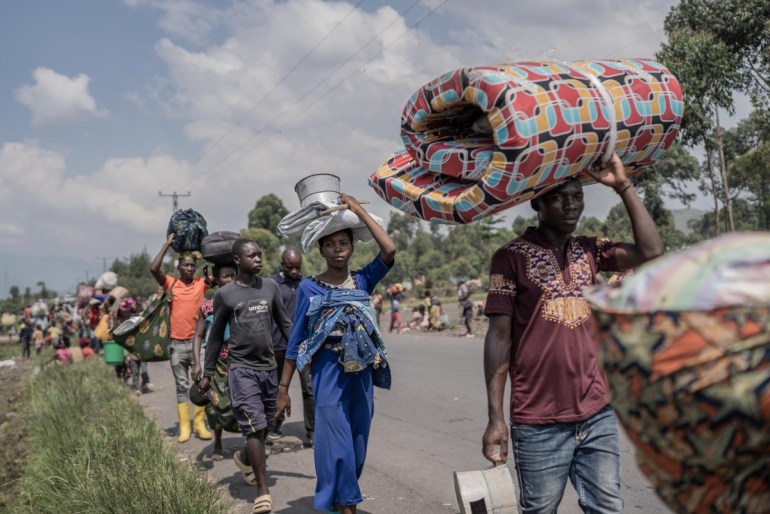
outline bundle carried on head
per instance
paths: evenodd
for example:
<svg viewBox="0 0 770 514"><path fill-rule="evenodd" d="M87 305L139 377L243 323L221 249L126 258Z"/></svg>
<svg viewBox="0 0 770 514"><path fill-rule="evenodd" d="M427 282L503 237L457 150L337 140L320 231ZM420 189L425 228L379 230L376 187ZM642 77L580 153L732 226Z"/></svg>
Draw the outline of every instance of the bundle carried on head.
<svg viewBox="0 0 770 514"><path fill-rule="evenodd" d="M240 238L240 234L236 232L224 231L218 231L210 234L203 238L201 245L201 253L203 258L207 261L213 264L228 264L233 262L232 249L233 243Z"/></svg>
<svg viewBox="0 0 770 514"><path fill-rule="evenodd" d="M206 220L201 214L191 208L186 210L178 210L171 216L166 234L174 234L173 240L171 246L177 253L200 251L202 239L208 235Z"/></svg>
<svg viewBox="0 0 770 514"><path fill-rule="evenodd" d="M401 136L406 147L382 165L369 179L370 184L381 197L404 212L429 221L467 223L527 201L609 159L617 151L631 175L661 157L678 135L683 110L682 93L677 81L666 68L654 61L640 59L588 61L569 63L544 62L465 68L443 75L418 90L403 110Z"/></svg>
<svg viewBox="0 0 770 514"><path fill-rule="evenodd" d="M99 276L96 281L94 287L95 289L103 291L109 291L116 287L118 283L118 275L114 272L110 271L106 271Z"/></svg>
<svg viewBox="0 0 770 514"><path fill-rule="evenodd" d="M598 335L598 357L605 374L616 414L634 444L641 471L654 483L657 494L676 512L766 512L770 495L770 233L732 233L647 263L616 285L605 286L585 292L593 312Z"/></svg>
<svg viewBox="0 0 770 514"><path fill-rule="evenodd" d="M285 236L291 239L299 239L304 252L308 252L324 236L346 229L350 229L353 237L353 242L370 242L373 238L371 232L357 215L347 209L340 209L338 202L340 187L340 179L334 175L328 174L313 174L299 181L295 186L300 202L300 209L285 216L278 224L278 230ZM382 227L384 222L379 217L369 214Z"/></svg>

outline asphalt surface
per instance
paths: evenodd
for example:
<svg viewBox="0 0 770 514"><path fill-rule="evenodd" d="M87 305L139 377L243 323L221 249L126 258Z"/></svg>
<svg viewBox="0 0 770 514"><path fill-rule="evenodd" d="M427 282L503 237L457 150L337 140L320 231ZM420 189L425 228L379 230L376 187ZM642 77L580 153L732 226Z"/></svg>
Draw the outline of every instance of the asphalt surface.
<svg viewBox="0 0 770 514"><path fill-rule="evenodd" d="M385 334L393 375L393 388L389 391L375 389L375 412L366 465L360 483L365 499L358 512L376 514L407 513L458 513L459 509L454 487L453 472L483 469L490 466L481 454L481 438L486 425L486 400L482 362L483 339L457 337L448 333L440 336L408 333L398 336ZM233 501L233 512L250 512L257 488L246 485L232 460L232 453L244 445L240 435L224 433L225 460L216 463L209 458L214 441L201 441L194 437L184 445L176 442L177 421L173 380L168 363L151 363L149 372L156 391L137 398L158 420L171 445L178 448L180 458L193 462L208 473L209 479L219 484ZM299 380L294 378L291 388L293 415L284 425L284 438L277 442L268 461L268 479L276 513L311 513L315 481L312 449L303 447L304 428ZM626 438L622 437L622 477L625 512L651 514L670 512L658 499L650 485L636 467L632 448ZM569 484L558 512L568 514L581 513L573 488Z"/></svg>

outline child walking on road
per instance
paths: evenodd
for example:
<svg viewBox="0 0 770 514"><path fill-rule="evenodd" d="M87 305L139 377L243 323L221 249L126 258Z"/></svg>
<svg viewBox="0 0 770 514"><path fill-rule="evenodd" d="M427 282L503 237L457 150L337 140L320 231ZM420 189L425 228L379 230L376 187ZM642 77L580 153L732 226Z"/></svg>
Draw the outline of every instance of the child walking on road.
<svg viewBox="0 0 770 514"><path fill-rule="evenodd" d="M237 239L232 246L233 257L238 270L236 279L219 290L214 297L214 313L205 357L204 376L199 383L199 390L204 393L208 391L210 382L216 371L216 364L225 335L225 328L229 323L230 335L228 359L228 381L232 409L242 433L246 438L246 455L235 454L236 463L250 464L254 472L258 491L252 514L266 513L272 511L272 501L267 484L265 442L268 431L274 425L278 380L272 342L272 325L274 321L288 340L291 328L291 321L283 304L277 283L270 279L264 279L258 276L262 268L262 252L257 243L246 239Z"/></svg>

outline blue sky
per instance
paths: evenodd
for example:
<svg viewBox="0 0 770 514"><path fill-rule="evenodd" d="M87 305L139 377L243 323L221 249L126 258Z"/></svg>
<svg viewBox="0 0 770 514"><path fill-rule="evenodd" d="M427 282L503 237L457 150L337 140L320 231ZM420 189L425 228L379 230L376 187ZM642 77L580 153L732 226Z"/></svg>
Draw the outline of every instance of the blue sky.
<svg viewBox="0 0 770 514"><path fill-rule="evenodd" d="M663 38L662 22L673 0L614 1L610 0L516 2L506 1L427 0L326 2L319 0L190 1L174 0L28 0L0 5L0 254L81 260L78 277L44 265L34 278L18 269L18 261L0 256L0 272L7 269L10 283L32 284L41 279L60 289L73 287L91 265L91 276L101 271L101 256L122 257L146 248L153 256L162 243L172 203L157 192L192 192L191 198L180 198L180 208L194 207L207 218L210 230L238 230L246 226L247 214L259 197L272 191L292 210L299 205L292 186L303 176L325 170L340 175L344 190L372 202L372 211L386 219L390 208L369 189L365 179L401 144L398 136L400 112L412 91L438 75L457 67L537 59L577 60L591 58L653 56ZM587 215L603 215L612 205L602 191L592 188ZM509 212L530 215L524 205Z"/></svg>

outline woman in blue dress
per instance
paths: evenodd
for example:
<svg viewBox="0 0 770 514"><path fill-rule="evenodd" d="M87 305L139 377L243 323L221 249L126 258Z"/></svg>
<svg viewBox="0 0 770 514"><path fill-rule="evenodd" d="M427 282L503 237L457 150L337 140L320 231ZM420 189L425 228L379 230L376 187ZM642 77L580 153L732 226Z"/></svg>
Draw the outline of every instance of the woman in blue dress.
<svg viewBox="0 0 770 514"><path fill-rule="evenodd" d="M390 389L390 369L370 297L377 284L393 266L396 250L394 242L353 197L340 192L340 201L362 220L381 249L375 259L361 270L349 272L348 263L354 249L352 230L346 229L324 236L319 241L320 251L327 264L327 269L321 274L303 279L298 288L294 323L287 348L285 364L279 383L276 418L280 420L292 413L288 391L295 369L311 366L316 418L314 456L317 480L314 502L315 509L351 514L363 499L358 483L364 465L373 411L373 386Z"/></svg>

